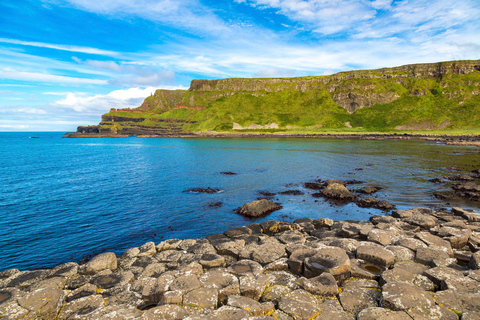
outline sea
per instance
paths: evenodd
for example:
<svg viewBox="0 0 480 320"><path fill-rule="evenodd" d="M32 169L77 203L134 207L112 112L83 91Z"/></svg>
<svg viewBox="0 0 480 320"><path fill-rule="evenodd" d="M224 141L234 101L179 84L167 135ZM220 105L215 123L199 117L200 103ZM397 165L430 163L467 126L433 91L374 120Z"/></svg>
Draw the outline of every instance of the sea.
<svg viewBox="0 0 480 320"><path fill-rule="evenodd" d="M199 238L235 227L270 220L293 221L300 218L330 218L334 220L364 220L373 215L388 213L376 209L360 208L355 203L337 204L311 196L316 191L305 188L303 184L320 179L355 180L362 183L347 185L351 191L366 186L375 186L383 188L373 196L394 204L398 210L421 206L446 210L454 206L479 210L480 203L460 200L438 199L432 194L452 192L449 185L430 183L428 179L467 173L480 167L480 149L476 147L448 145L431 141L342 140L302 138L98 138L64 139L62 132L2 132L0 138L0 272L14 267L23 270L42 269L70 261L80 262L102 252L111 251L120 254L127 249L152 241L158 243L167 239ZM236 209L248 202L264 197L259 192L276 193L271 199L282 205L282 209L257 219L246 218L235 213ZM190 189L211 187L219 191L214 193L184 192ZM304 195L279 194L288 190L300 190Z"/></svg>

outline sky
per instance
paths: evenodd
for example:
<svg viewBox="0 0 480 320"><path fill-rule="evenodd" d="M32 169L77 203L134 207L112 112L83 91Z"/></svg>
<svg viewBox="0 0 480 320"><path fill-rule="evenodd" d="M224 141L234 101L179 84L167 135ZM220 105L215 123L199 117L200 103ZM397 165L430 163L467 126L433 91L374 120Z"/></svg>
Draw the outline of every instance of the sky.
<svg viewBox="0 0 480 320"><path fill-rule="evenodd" d="M156 89L187 89L192 79L216 79L236 77L287 77L331 74L342 71L388 67L417 63L480 59L480 0L470 0L221 0L1 0L0 6L0 131L75 131L78 125L96 125L110 108L136 107Z"/></svg>

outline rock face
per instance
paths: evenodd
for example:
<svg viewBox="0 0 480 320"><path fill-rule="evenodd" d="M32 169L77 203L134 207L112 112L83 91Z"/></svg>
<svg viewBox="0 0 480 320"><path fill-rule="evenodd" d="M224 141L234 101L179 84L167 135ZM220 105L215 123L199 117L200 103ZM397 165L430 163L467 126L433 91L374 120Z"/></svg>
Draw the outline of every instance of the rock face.
<svg viewBox="0 0 480 320"><path fill-rule="evenodd" d="M203 239L170 239L157 244L150 242L128 250L118 257L113 253L102 253L83 265L70 262L48 270L22 271L12 269L0 273L0 319L189 319L223 320L228 319L450 319L478 319L480 315L480 251L477 247L480 237L480 225L469 217L475 212L455 208L450 211L436 211L425 208L415 208L410 210L395 210L393 216L378 215L371 217L369 221L333 221L329 219L298 219L293 224L271 220L230 229L221 234L210 235ZM466 241L458 242L458 235L466 235Z"/></svg>
<svg viewBox="0 0 480 320"><path fill-rule="evenodd" d="M378 128L378 122L392 129L406 130L413 129L435 129L453 127L464 125L455 117L458 105L476 105L478 100L480 77L480 60L475 61L456 61L426 64L420 64L374 70L360 70L340 73L329 76L306 77L301 78L192 80L189 90L158 90L152 95L146 98L142 105L135 109L115 109L102 116L102 120L98 126L78 127L77 132L69 134L69 137L120 136L136 135L141 136L186 136L199 131L209 131L220 132L245 130L252 131L272 131L305 128L319 128L360 127ZM411 111L425 107L425 104L417 103L423 99L433 102L434 106L429 111L437 112L444 121L438 124L435 119L412 116L403 118L401 124L391 122L387 124L383 114L393 112L392 102L403 104L408 100ZM364 108L375 106L386 106L384 112L378 112L368 121L363 117L355 115ZM327 120L320 117L313 124L308 114L328 113L331 117ZM475 123L473 118L467 125L474 127ZM210 114L219 116L213 121ZM285 96L289 96L289 101L285 104Z"/></svg>
<svg viewBox="0 0 480 320"><path fill-rule="evenodd" d="M266 199L261 199L248 203L237 209L237 213L244 216L249 217L258 217L272 212L281 209L281 206L273 202Z"/></svg>

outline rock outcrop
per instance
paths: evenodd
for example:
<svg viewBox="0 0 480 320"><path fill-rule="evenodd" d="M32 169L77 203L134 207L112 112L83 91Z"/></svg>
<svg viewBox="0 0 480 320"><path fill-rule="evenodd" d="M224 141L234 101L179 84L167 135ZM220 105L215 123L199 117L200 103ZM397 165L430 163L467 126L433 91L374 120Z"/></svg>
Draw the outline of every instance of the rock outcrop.
<svg viewBox="0 0 480 320"><path fill-rule="evenodd" d="M149 242L137 248L132 248L119 255L104 253L81 265L71 262L46 270L22 271L11 269L0 273L0 319L209 319L213 320L236 319L422 319L478 319L480 315L480 253L478 246L480 236L479 213L457 208L447 211L437 211L425 208L394 211L392 216L378 215L367 221L333 221L329 219L300 219L291 224L272 220L228 230L221 234L210 235L203 239L170 239L157 244Z"/></svg>

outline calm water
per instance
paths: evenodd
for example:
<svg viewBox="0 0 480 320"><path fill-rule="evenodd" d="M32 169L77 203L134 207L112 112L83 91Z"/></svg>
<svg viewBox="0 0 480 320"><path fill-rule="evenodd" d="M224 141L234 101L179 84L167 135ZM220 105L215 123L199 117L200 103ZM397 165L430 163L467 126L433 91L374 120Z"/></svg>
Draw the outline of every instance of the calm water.
<svg viewBox="0 0 480 320"><path fill-rule="evenodd" d="M284 208L254 222L273 219L291 221L301 217L343 219L368 219L370 215L382 213L374 209L362 209L353 204L334 206L322 199L316 199L311 196L312 191L302 187L302 183L318 179L362 180L368 183L349 187L358 188L367 184L385 188L375 196L389 201L399 208L418 206L436 207L458 205L478 210L479 203L446 203L434 198L432 192L441 188L426 181L431 178L454 174L446 168L453 165L466 172L480 167L479 149L474 147L450 146L422 141L379 141L292 139L176 139L172 138L62 139L62 133L0 133L0 271L15 267L22 270L48 267L68 261L79 261L86 255L109 251L120 253L127 249L153 240L157 243L163 238L194 238L224 231L228 228L252 223L252 221L233 213L234 209L258 197L257 190L276 192L288 190L300 190L306 192L304 196L277 195L275 198ZM182 193L186 189L198 187L221 188L223 192L215 194ZM239 173L231 176L219 174L224 170ZM224 203L219 209L209 207L216 202ZM37 135L40 139L29 139Z"/></svg>

